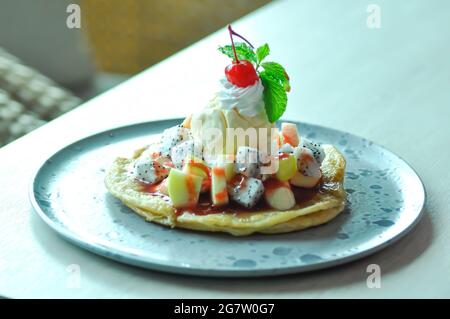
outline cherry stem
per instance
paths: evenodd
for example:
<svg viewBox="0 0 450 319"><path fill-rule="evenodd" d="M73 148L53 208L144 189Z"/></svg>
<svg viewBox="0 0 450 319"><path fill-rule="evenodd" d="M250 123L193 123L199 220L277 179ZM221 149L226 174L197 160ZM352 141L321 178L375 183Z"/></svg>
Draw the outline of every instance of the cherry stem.
<svg viewBox="0 0 450 319"><path fill-rule="evenodd" d="M233 33L234 33L231 27L231 25L228 25L228 28L231 41L232 45L232 47L234 54L236 63L239 62L237 55L235 46L233 38Z"/></svg>
<svg viewBox="0 0 450 319"><path fill-rule="evenodd" d="M232 34L240 38L246 42L253 50L254 48L254 46L245 38L239 34L234 31L231 27L231 25L228 26Z"/></svg>
<svg viewBox="0 0 450 319"><path fill-rule="evenodd" d="M242 36L235 32L232 28L230 24L229 23L228 28L232 45L232 47L236 62L239 62L237 55L234 41L233 36L233 35L238 37L243 40L253 49L254 49L253 45L246 39Z"/></svg>

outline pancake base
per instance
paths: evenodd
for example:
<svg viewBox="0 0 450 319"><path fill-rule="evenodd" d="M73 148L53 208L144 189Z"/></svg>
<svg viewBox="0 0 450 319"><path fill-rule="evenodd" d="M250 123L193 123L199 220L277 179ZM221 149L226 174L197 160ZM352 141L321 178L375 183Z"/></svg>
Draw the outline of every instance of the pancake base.
<svg viewBox="0 0 450 319"><path fill-rule="evenodd" d="M200 231L225 232L235 236L242 236L257 233L271 234L292 232L324 224L336 217L345 207L345 193L343 186L345 167L345 160L341 153L334 147L330 145L322 145L326 155L321 167L323 176L318 191L310 198L297 204L294 208L286 211L279 211L272 209L265 209L253 211L245 210L237 212L227 212L225 208L223 213L216 213L204 215L199 215L192 212L184 212L180 215L176 214L168 197L163 195L144 192L141 184L136 181L130 172L133 163L140 155L144 149L136 151L132 158L116 158L105 179L105 184L109 192L120 200L127 206L150 222L154 222L170 227L177 227Z"/></svg>

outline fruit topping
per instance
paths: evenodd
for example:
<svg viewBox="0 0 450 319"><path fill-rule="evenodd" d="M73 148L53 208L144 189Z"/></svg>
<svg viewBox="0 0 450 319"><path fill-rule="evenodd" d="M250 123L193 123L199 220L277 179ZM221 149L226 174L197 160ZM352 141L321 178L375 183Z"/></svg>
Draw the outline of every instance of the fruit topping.
<svg viewBox="0 0 450 319"><path fill-rule="evenodd" d="M308 148L304 147L297 147L294 153L297 159L298 172L290 179L290 183L295 186L300 187L310 188L315 187L320 180L322 175L320 168L320 165L315 158L312 150Z"/></svg>
<svg viewBox="0 0 450 319"><path fill-rule="evenodd" d="M193 157L202 158L202 148L199 144L194 142L191 138L190 140L186 140L172 147L171 152L170 152L173 165L180 170L183 166L184 162L187 157Z"/></svg>
<svg viewBox="0 0 450 319"><path fill-rule="evenodd" d="M183 141L191 139L191 134L189 129L179 126L174 126L163 131L162 135L160 139L159 146L158 146L161 156L170 156L172 148Z"/></svg>
<svg viewBox="0 0 450 319"><path fill-rule="evenodd" d="M293 177L297 171L297 161L296 157L292 154L282 153L282 156L279 156L278 165L278 169L276 173L276 178L281 181L287 181Z"/></svg>
<svg viewBox="0 0 450 319"><path fill-rule="evenodd" d="M235 168L236 172L244 175L248 177L258 177L260 174L260 156L259 151L255 148L244 146L238 148L236 155L236 163Z"/></svg>
<svg viewBox="0 0 450 319"><path fill-rule="evenodd" d="M262 196L264 192L264 187L262 181L259 179L243 176L245 175L236 175L230 182L228 185L228 192L231 199L241 205L247 208L250 208L256 205L256 204Z"/></svg>
<svg viewBox="0 0 450 319"><path fill-rule="evenodd" d="M202 177L197 175L186 173L180 170L172 168L167 179L167 190L173 205L175 208L179 208L194 207L198 202L200 192L203 179Z"/></svg>
<svg viewBox="0 0 450 319"><path fill-rule="evenodd" d="M289 183L285 181L281 181L273 178L270 178L264 182L265 191L264 194L267 203L273 208L279 210L286 210L290 209L296 205L295 197L292 191Z"/></svg>
<svg viewBox="0 0 450 319"><path fill-rule="evenodd" d="M213 167L211 171L211 200L214 206L222 206L228 204L229 198L228 199L227 182L225 173L225 169L222 167Z"/></svg>
<svg viewBox="0 0 450 319"><path fill-rule="evenodd" d="M210 177L210 170L209 168L203 160L197 157L189 156L184 160L183 172L199 176L203 178L201 190L201 192L205 192L209 190L211 182Z"/></svg>
<svg viewBox="0 0 450 319"><path fill-rule="evenodd" d="M293 123L283 122L281 125L281 132L284 142L289 144L294 147L298 146L300 141L299 135L297 129L297 125Z"/></svg>
<svg viewBox="0 0 450 319"><path fill-rule="evenodd" d="M158 182L162 180L168 176L169 170L157 161L147 156L142 156L138 158L134 164L134 170L136 178L141 181L149 184L153 184Z"/></svg>

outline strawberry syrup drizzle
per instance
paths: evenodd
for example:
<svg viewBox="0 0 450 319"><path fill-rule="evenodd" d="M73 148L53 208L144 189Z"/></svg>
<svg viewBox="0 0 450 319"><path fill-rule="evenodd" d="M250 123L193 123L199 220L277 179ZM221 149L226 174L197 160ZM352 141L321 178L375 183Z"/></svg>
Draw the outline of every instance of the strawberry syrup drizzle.
<svg viewBox="0 0 450 319"><path fill-rule="evenodd" d="M262 210L272 210L265 200L261 199L253 208L247 209L232 201L223 206L215 206L211 201L210 192L208 191L200 194L198 203L182 208L175 208L175 215L179 216L186 212L192 213L199 216L204 215L225 213L234 214L238 214L261 211ZM326 190L328 186L320 182L317 187L310 189L295 187L290 187L298 204L312 199L316 194ZM140 190L153 196L159 197L170 203L170 197L160 192L161 182L153 184L138 182L140 186ZM189 163L205 172L209 176L203 180L202 188L207 184L209 191L211 182L211 171L207 165L190 160ZM263 183L266 190L272 191L279 187L286 187L286 182L279 181L275 178L270 178ZM244 188L247 186L246 180L243 175L239 174L231 179L228 183L229 186ZM195 202L195 186L192 179L187 178L187 186L189 194L189 202ZM222 199L228 195L227 190L220 192L216 195ZM282 159L290 155L282 153L278 155L278 159Z"/></svg>
<svg viewBox="0 0 450 319"><path fill-rule="evenodd" d="M209 192L200 194L198 204L190 207L180 208L175 209L175 215L179 216L186 212L192 213L199 216L213 214L219 214L224 213L237 215L246 213L262 211L263 210L272 210L272 208L268 205L264 199L260 200L253 208L249 209L245 208L234 202L230 201L227 205L221 206L215 206L212 204ZM327 188L320 186L320 187L309 189L295 187L291 187L292 190L297 203L305 202L312 199L316 194L321 192L321 190ZM169 196L162 194L159 190L160 183L152 185L141 183L142 187L140 191L150 194L150 195L160 197L164 200L170 202ZM240 187L245 187L242 178L233 178L240 183ZM280 181L273 179L269 180L276 180L268 183L275 183ZM266 185L267 180L264 184Z"/></svg>

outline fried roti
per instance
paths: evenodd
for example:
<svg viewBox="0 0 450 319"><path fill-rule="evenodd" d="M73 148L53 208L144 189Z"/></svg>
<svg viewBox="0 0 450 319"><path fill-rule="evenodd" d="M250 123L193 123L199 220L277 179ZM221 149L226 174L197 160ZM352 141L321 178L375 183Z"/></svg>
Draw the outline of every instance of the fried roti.
<svg viewBox="0 0 450 319"><path fill-rule="evenodd" d="M127 206L150 222L155 222L170 227L177 227L200 231L225 232L237 236L249 235L253 233L262 233L271 234L292 232L323 224L331 220L344 210L345 204L345 192L343 188L345 165L345 160L341 153L334 147L330 145L322 145L326 155L321 167L322 173L322 179L319 186L306 200L300 201L291 210L279 211L267 208L241 211L229 210L225 207L223 212L203 215L197 214L193 211L184 211L179 215L171 204L170 198L161 194L154 194L144 191L142 184L138 182L130 172L134 162L145 149L137 150L132 158L117 158L108 172L105 180L105 184L110 193L119 199Z"/></svg>

